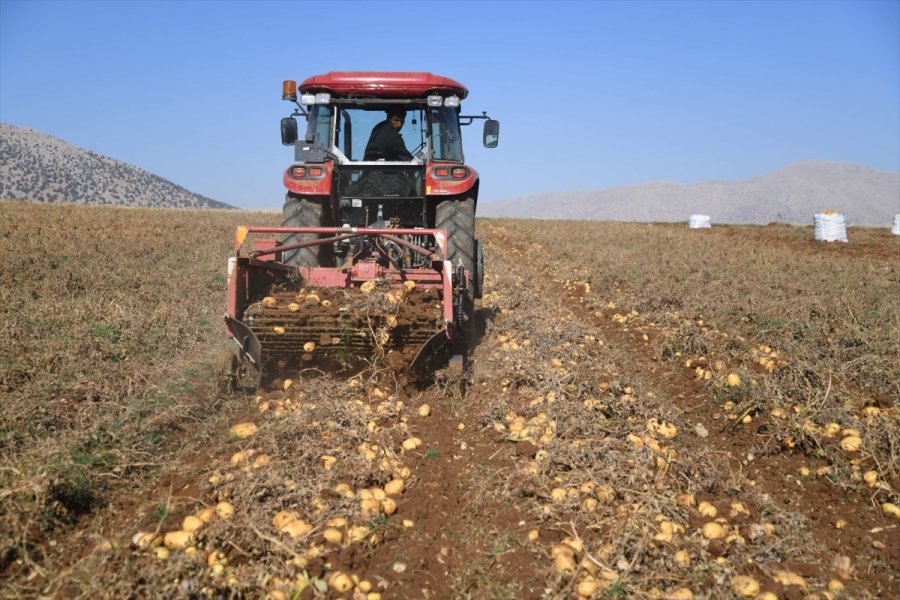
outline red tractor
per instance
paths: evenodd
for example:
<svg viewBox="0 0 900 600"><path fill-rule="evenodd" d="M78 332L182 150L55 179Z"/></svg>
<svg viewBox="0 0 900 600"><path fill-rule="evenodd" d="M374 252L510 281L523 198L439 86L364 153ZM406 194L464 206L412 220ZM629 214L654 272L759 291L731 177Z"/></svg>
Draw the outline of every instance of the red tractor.
<svg viewBox="0 0 900 600"><path fill-rule="evenodd" d="M460 105L469 92L461 83L446 77L420 72L332 72L307 78L298 88L294 81L284 81L283 99L297 105L292 115L281 120L282 144L295 146L295 162L284 172L286 195L281 228L239 227L234 256L230 261L227 332L237 345L239 362L257 367L296 365L323 357L345 361L373 350L392 359L394 364L419 365L450 342L457 342L474 327L474 301L482 296L483 262L481 245L475 236L475 216L479 183L478 173L464 161L461 130L482 119L484 147L497 147L500 124L486 115L462 115ZM402 140L401 150L392 156L377 150L379 130ZM249 233L278 234L279 240L254 239L254 249L245 255L240 252ZM300 136L297 117L305 117L305 132ZM385 128L393 120L394 131Z"/></svg>

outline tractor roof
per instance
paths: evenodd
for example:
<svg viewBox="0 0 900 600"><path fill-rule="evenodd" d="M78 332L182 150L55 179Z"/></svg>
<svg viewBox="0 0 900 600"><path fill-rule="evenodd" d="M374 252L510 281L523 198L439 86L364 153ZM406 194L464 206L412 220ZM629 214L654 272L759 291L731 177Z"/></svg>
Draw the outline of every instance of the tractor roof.
<svg viewBox="0 0 900 600"><path fill-rule="evenodd" d="M424 97L432 93L448 93L457 95L463 100L469 92L461 83L452 79L427 72L361 72L357 71L343 72L333 71L323 74L309 77L298 86L303 93L328 92L336 96L366 96L384 98L409 98Z"/></svg>

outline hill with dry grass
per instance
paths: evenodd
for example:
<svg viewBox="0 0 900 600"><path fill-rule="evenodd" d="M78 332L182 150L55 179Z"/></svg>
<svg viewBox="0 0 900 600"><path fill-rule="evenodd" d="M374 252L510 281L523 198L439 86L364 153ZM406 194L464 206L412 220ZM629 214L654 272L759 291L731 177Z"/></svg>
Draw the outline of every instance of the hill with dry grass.
<svg viewBox="0 0 900 600"><path fill-rule="evenodd" d="M696 213L710 215L713 223L762 224L773 222L796 224L810 224L814 214L829 208L845 214L850 224L878 226L890 226L893 215L900 212L900 173L882 171L855 164L821 161L808 161L795 163L774 172L743 181L713 181L689 185L667 182L650 183L607 189L535 194L513 199L480 204L478 212L481 216L651 222L672 222L687 221L689 216Z"/></svg>
<svg viewBox="0 0 900 600"><path fill-rule="evenodd" d="M235 208L229 205L195 193L138 167L73 146L64 141L36 130L0 123L0 199L13 200L34 200L50 203L69 203L164 208Z"/></svg>

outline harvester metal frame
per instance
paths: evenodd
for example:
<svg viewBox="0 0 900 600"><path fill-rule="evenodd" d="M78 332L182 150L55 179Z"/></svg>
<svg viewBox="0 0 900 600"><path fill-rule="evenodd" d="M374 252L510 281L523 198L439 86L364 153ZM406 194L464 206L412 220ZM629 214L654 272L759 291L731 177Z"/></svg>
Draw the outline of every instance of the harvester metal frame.
<svg viewBox="0 0 900 600"><path fill-rule="evenodd" d="M411 280L417 287L438 289L442 295L444 328L436 333L423 344L407 369L414 373L428 358L459 337L462 300L468 286L470 274L460 266L454 267L446 257L447 232L443 229L400 228L376 229L349 227L243 227L238 227L235 235L234 254L227 262L227 308L225 316L226 332L236 345L238 361L247 361L262 374L262 346L257 336L241 318L247 307L265 293L265 288L274 282L294 277L314 288L352 289L365 282L378 280L400 284ZM354 259L335 267L298 267L280 263L282 252L310 246L328 244L359 237L389 240L425 257L431 263L431 268L400 268L382 265L377 255ZM248 234L277 234L275 235L310 234L329 236L293 244L282 244L274 240L254 239L254 249L245 255L241 251ZM433 236L439 254L403 239L404 235Z"/></svg>

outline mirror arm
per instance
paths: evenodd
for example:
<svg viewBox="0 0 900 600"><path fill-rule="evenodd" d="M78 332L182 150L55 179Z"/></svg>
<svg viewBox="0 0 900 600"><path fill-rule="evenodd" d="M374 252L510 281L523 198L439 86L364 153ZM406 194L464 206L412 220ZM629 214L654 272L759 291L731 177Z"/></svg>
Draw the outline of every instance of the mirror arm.
<svg viewBox="0 0 900 600"><path fill-rule="evenodd" d="M459 125L464 126L471 125L475 119L489 120L491 118L487 115L486 111L482 111L482 115L459 115ZM467 119L464 123L463 119Z"/></svg>

